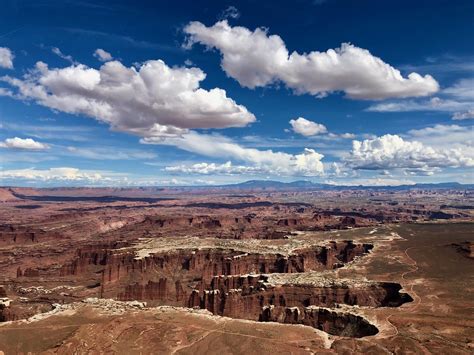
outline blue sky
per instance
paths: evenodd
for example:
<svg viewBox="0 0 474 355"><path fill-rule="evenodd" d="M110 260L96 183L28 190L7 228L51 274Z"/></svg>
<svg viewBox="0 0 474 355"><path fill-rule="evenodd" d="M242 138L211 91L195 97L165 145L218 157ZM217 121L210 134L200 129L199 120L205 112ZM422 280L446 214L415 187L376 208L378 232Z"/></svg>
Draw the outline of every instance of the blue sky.
<svg viewBox="0 0 474 355"><path fill-rule="evenodd" d="M209 1L205 2L103 1L76 0L64 1L6 1L0 14L0 185L50 186L59 185L152 185L233 183L250 179L307 180L340 184L391 184L450 181L473 183L474 53L471 36L474 31L474 3L470 1L292 1Z"/></svg>

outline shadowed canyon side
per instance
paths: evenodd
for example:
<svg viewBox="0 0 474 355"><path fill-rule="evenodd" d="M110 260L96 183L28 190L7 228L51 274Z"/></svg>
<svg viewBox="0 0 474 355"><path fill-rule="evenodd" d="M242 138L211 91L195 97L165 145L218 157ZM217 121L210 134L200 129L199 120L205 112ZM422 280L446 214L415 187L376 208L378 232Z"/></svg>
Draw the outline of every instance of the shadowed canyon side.
<svg viewBox="0 0 474 355"><path fill-rule="evenodd" d="M149 199L162 199L158 206L154 200L143 203L140 190L123 189L115 195L109 190L68 191L54 190L55 196L91 197L80 201L64 198L52 200L35 199L36 208L17 208L32 205L24 193L0 205L1 219L9 222L0 225L0 264L3 271L0 282L0 343L8 344L9 334L16 334L20 342L5 348L8 355L14 347L36 351L27 340L31 328L52 340L51 346L60 349L78 339L90 339L94 351L104 351L107 341L86 329L126 326L125 338L117 334L117 344L125 342L169 344L169 352L181 349L166 335L160 338L134 337L132 329L146 330L152 325L166 334L168 327L185 332L192 328L197 337L218 343L237 340L248 322L253 322L264 338L281 326L288 335L296 325L307 339L314 338L306 347L315 351L367 351L367 346L393 351L402 339L416 339L405 345L407 352L433 346L434 351L447 348L463 332L452 327L454 335L444 343L429 345L424 338L419 338L420 312L430 313L429 307L448 307L456 313L464 300L443 301L443 295L452 292L437 285L426 266L439 258L435 252L450 258L444 264L469 270L471 241L467 234L474 211L464 208L456 209L459 193L451 191L424 192L407 196L406 192L380 191L336 192L344 197L334 206L333 192L255 192L237 194L227 191L209 192L210 196L199 193L157 190ZM439 230L438 239L428 240L422 228ZM220 319L225 320L225 329L214 334L211 324L220 324ZM452 290L456 290L456 276L452 276ZM50 333L49 324L57 329L57 334ZM53 192L35 191L36 196ZM436 273L443 276L444 268ZM106 200L95 196L109 196Z"/></svg>

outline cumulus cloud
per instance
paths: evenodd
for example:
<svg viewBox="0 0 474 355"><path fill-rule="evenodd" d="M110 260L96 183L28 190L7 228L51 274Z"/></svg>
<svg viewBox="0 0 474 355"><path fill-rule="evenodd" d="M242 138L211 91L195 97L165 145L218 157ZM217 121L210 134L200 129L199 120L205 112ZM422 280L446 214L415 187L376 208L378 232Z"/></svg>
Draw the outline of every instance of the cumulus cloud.
<svg viewBox="0 0 474 355"><path fill-rule="evenodd" d="M413 172L431 171L435 168L452 167L470 167L474 166L474 152L459 148L443 149L436 149L417 141L407 141L397 135L392 135L388 134L383 136L362 141L353 140L353 146L349 156L345 159L346 163L355 169L370 170L379 170L399 168L408 169Z"/></svg>
<svg viewBox="0 0 474 355"><path fill-rule="evenodd" d="M13 137L15 138L8 138L6 139L2 142L0 142L0 147L5 148L13 149L28 150L44 150L49 148L50 147L46 144L38 142L30 138L25 138L25 139L17 137Z"/></svg>
<svg viewBox="0 0 474 355"><path fill-rule="evenodd" d="M319 138L324 140L345 139L352 139L356 137L355 134L349 133L345 133L337 134L332 132L328 132L327 128L322 124L311 121L306 119L302 117L298 117L300 118L290 120L289 122L292 127L292 131L303 136L308 137L319 135ZM285 129L286 132L289 132L290 130Z"/></svg>
<svg viewBox="0 0 474 355"><path fill-rule="evenodd" d="M324 171L324 167L321 161L324 156L311 149L306 148L301 154L291 154L283 152L275 152L271 150L261 150L243 147L229 138L218 135L207 135L191 131L180 136L160 137L145 137L140 141L145 144L158 144L171 145L190 152L214 158L225 158L250 163L253 168L262 171L270 172L276 175L291 175L314 176L321 175Z"/></svg>
<svg viewBox="0 0 474 355"><path fill-rule="evenodd" d="M14 56L12 52L9 48L5 47L0 47L0 68L13 69L13 62Z"/></svg>
<svg viewBox="0 0 474 355"><path fill-rule="evenodd" d="M185 46L189 48L196 42L218 50L222 53L222 69L231 77L237 80L242 86L250 88L261 87L281 82L298 94L309 94L321 97L333 92L342 91L351 99L382 99L426 96L437 92L439 88L437 81L429 75L422 76L414 72L405 77L399 71L366 50L344 42L340 48L330 49L325 52L314 52L300 54L295 51L290 54L283 40L277 35L269 35L266 29L260 28L252 31L244 27L231 27L225 19L209 27L199 22L190 22L183 30L188 36Z"/></svg>
<svg viewBox="0 0 474 355"><path fill-rule="evenodd" d="M191 128L216 128L241 127L255 121L255 116L244 107L227 96L225 90L217 88L207 90L200 88L200 83L207 76L200 68L169 67L161 60L149 60L139 67L125 67L120 61L111 61L104 64L98 70L81 64L59 69L50 69L44 62L38 62L35 68L21 79L5 76L0 79L9 84L16 92L2 93L23 100L33 100L39 104L55 110L73 114L80 114L91 117L108 124L114 129L142 136L180 134Z"/></svg>
<svg viewBox="0 0 474 355"><path fill-rule="evenodd" d="M298 117L300 118L290 120L289 122L294 132L300 134L304 136L312 136L320 134L327 133L327 128L323 125L306 119L302 117Z"/></svg>
<svg viewBox="0 0 474 355"><path fill-rule="evenodd" d="M94 58L95 57L100 61L104 62L111 61L113 58L113 56L108 52L100 48L97 48L93 54Z"/></svg>

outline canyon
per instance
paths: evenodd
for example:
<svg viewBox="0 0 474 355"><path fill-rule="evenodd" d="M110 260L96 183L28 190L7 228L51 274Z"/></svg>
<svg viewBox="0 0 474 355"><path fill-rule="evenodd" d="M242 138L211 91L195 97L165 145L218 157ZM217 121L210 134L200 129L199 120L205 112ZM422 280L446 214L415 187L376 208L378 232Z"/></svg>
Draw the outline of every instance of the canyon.
<svg viewBox="0 0 474 355"><path fill-rule="evenodd" d="M401 334L408 340L413 329L395 321L422 307L436 307L436 300L417 286L424 282L431 295L436 295L435 281L427 277L408 279L409 275L419 272L418 262L412 259L410 249L421 250L420 260L434 251L450 254L451 265L468 270L472 262L472 239L467 232L473 219L471 190L415 190L411 191L357 190L323 191L301 190L220 189L211 191L170 189L48 189L2 188L0 207L0 350L7 354L16 352L6 336L14 332L20 341L18 346L33 353L61 349L83 331L99 352L105 343L83 327L121 327L135 319L138 328L142 318L155 327L186 330L189 326L197 332L222 320L230 329L213 341L232 341L250 322L267 335L278 325L291 335L293 327L313 330L313 342L303 347L320 351L337 352L349 349L353 352L367 350L366 346L392 351ZM434 244L423 236L413 247L404 246L421 233L417 228L442 230L446 226L457 233ZM45 343L32 348L27 333L36 324L45 324L41 336L53 339L49 349ZM472 341L462 343L463 331L455 330L457 348L469 351ZM406 348L413 350L428 346L425 339L418 338ZM48 333L49 326L59 329L76 329L71 333ZM148 338L130 336L140 343ZM436 344L434 349L443 349L444 345ZM451 311L464 306L452 305ZM414 318L407 323L420 321Z"/></svg>

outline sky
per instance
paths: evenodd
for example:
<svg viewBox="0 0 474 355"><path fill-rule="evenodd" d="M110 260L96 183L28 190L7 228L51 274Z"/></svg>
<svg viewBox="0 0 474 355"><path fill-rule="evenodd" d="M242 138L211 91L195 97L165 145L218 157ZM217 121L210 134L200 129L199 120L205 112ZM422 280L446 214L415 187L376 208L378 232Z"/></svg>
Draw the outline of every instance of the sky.
<svg viewBox="0 0 474 355"><path fill-rule="evenodd" d="M473 121L474 117L474 2L470 0L390 1L298 0L290 1L116 1L64 0L8 1L3 2L0 18L0 186L98 186L203 185L236 183L252 179L299 180L345 185L390 185L445 182L474 183Z"/></svg>

